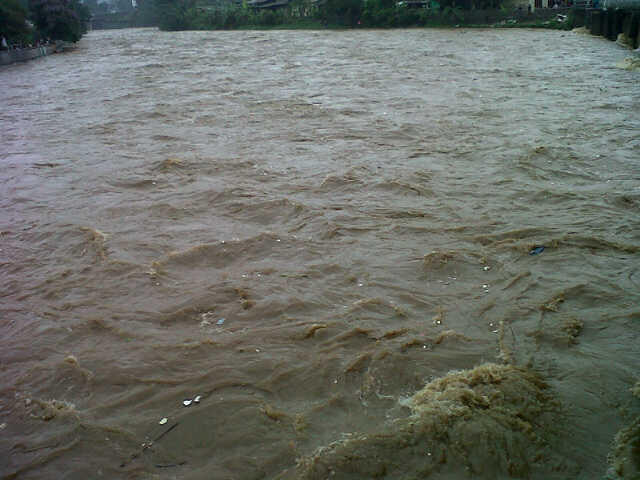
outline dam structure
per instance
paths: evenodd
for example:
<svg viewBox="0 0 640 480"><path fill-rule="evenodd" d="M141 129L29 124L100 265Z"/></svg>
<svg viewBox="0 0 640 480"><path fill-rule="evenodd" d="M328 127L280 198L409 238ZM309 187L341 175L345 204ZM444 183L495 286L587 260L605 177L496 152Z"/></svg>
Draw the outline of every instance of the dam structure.
<svg viewBox="0 0 640 480"><path fill-rule="evenodd" d="M575 26L584 26L594 35L603 36L611 40L625 44L634 49L640 48L640 0L612 0L594 1L588 0L574 4L574 18Z"/></svg>

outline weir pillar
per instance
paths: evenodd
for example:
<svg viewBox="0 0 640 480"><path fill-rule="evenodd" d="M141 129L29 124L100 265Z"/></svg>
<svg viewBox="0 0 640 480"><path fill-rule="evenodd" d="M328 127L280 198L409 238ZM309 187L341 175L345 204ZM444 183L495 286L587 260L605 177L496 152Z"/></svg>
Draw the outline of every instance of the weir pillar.
<svg viewBox="0 0 640 480"><path fill-rule="evenodd" d="M603 23L604 18L603 11L599 10L593 10L591 13L590 32L594 35L598 36L603 35Z"/></svg>
<svg viewBox="0 0 640 480"><path fill-rule="evenodd" d="M639 27L640 19L640 12L634 11L624 17L622 32L629 41L633 44L632 46L634 49L639 47L638 40Z"/></svg>

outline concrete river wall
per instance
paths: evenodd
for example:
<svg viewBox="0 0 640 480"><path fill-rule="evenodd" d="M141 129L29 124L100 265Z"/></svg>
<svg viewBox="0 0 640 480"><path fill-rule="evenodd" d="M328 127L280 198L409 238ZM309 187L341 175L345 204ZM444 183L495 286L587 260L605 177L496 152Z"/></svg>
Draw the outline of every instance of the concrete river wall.
<svg viewBox="0 0 640 480"><path fill-rule="evenodd" d="M36 58L52 54L60 50L60 48L56 45L48 45L34 48L10 50L0 52L0 65L7 65L19 62L27 61Z"/></svg>

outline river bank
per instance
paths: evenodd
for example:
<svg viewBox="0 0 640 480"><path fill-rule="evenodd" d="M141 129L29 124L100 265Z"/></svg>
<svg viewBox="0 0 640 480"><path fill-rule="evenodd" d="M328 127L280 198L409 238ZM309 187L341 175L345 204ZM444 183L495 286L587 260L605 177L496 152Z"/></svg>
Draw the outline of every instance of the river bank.
<svg viewBox="0 0 640 480"><path fill-rule="evenodd" d="M194 30L269 30L275 29L298 30L311 30L357 28L441 28L462 27L485 28L541 28L570 30L572 26L572 8L538 9L529 12L526 8L497 8L468 10L459 8L427 8L417 7L414 3L408 2L404 5L381 9L362 4L349 13L332 14L322 10L316 5L303 10L294 4L277 9L236 7L219 8L211 7L199 7L179 12L175 11L168 12L155 22L161 30L171 31ZM142 16L130 13L114 13L93 16L91 23L92 29L96 30L134 28L151 25Z"/></svg>
<svg viewBox="0 0 640 480"><path fill-rule="evenodd" d="M14 63L23 62L50 55L56 53L62 52L64 48L64 41L50 45L46 45L33 48L16 49L0 52L0 65L9 65Z"/></svg>
<svg viewBox="0 0 640 480"><path fill-rule="evenodd" d="M570 9L542 9L531 12L522 9L516 10L491 9L487 10L465 10L454 8L448 8L438 11L431 9L406 7L377 10L365 8L357 15L350 19L318 13L301 16L296 12L286 9L276 10L248 11L240 9L205 11L199 12L196 17L181 19L173 23L169 16L159 27L164 30L207 30L262 29L338 29L351 28L355 29L370 28L443 28L461 27L482 28L518 27L525 28L571 29L572 25L568 22Z"/></svg>

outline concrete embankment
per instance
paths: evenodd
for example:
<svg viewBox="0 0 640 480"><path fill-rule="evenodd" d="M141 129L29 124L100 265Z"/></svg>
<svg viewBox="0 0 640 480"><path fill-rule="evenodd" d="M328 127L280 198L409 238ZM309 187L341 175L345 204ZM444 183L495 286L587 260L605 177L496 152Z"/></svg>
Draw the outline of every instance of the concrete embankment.
<svg viewBox="0 0 640 480"><path fill-rule="evenodd" d="M598 10L600 9L575 10L575 26L584 26L594 35L603 36L613 41L617 40L626 45L634 49L640 47L640 8L634 8L632 9L616 9Z"/></svg>
<svg viewBox="0 0 640 480"><path fill-rule="evenodd" d="M57 44L55 45L50 45L33 48L9 50L0 52L0 65L8 65L13 63L26 61L58 52L62 50L62 44Z"/></svg>

